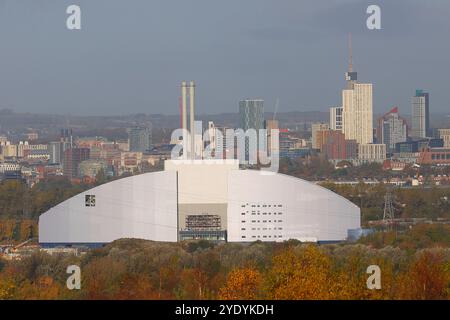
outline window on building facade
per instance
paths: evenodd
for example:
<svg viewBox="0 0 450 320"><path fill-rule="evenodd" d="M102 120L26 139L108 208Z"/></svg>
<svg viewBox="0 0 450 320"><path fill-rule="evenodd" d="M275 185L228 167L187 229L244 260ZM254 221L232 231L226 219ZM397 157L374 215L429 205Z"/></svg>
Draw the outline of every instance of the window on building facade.
<svg viewBox="0 0 450 320"><path fill-rule="evenodd" d="M95 207L96 203L95 195L85 195L85 206L88 207Z"/></svg>

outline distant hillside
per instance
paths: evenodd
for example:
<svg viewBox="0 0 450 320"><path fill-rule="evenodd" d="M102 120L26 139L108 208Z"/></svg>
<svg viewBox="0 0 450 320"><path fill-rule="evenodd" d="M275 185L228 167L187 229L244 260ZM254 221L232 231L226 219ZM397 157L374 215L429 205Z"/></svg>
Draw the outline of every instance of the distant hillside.
<svg viewBox="0 0 450 320"><path fill-rule="evenodd" d="M44 134L52 135L57 134L60 128L67 127L73 128L75 132L95 132L99 130L113 131L126 128L137 124L150 122L155 129L172 129L180 126L180 119L178 115L144 114L137 114L121 116L83 116L44 114L22 113L16 113L8 109L4 109L0 111L0 132L22 132L30 128L39 130ZM329 112L312 111L306 112L281 112L276 114L276 119L280 121L280 127L307 129L312 122L329 122ZM239 127L239 117L238 113L225 113L221 114L201 114L197 115L197 120L201 120L205 122L212 121L217 125L235 127ZM446 127L450 128L450 117L445 114L433 114L431 117L431 123L432 127L444 128ZM273 119L273 113L268 111L265 115L265 119ZM374 114L374 123L380 115ZM408 121L410 116L404 115Z"/></svg>

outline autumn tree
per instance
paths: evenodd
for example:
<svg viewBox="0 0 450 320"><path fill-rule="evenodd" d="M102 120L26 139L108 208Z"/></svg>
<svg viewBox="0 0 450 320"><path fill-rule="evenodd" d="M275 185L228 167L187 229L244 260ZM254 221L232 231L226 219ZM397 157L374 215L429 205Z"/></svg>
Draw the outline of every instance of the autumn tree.
<svg viewBox="0 0 450 320"><path fill-rule="evenodd" d="M448 299L450 298L448 290L450 283L450 275L449 262L445 260L444 255L442 251L426 250L419 253L416 260L412 264L407 273L403 275L400 286L399 297L403 299L424 300L431 300Z"/></svg>
<svg viewBox="0 0 450 320"><path fill-rule="evenodd" d="M244 268L237 268L233 270L228 274L227 279L225 286L220 289L219 294L219 299L228 300L252 300L257 299L261 297L261 293L262 277L259 271L254 269L255 268L248 267Z"/></svg>
<svg viewBox="0 0 450 320"><path fill-rule="evenodd" d="M150 300L158 298L158 292L154 290L151 281L147 275L139 274L126 274L121 277L119 281L119 285L118 289L114 295L113 299L124 300Z"/></svg>
<svg viewBox="0 0 450 320"><path fill-rule="evenodd" d="M310 245L305 248L289 248L274 257L272 267L268 273L267 289L268 298L273 299L291 300L314 299L331 299L335 297L334 284L336 279L331 270L332 262L329 256L320 250L317 246Z"/></svg>

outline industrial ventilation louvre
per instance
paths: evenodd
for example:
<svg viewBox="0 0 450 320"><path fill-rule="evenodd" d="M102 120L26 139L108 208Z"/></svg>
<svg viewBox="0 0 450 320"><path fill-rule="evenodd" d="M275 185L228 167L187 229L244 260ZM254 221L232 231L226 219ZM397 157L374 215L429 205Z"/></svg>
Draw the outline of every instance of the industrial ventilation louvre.
<svg viewBox="0 0 450 320"><path fill-rule="evenodd" d="M186 230L191 231L217 231L221 230L221 217L218 215L203 214L201 215L187 215L185 220L186 224Z"/></svg>

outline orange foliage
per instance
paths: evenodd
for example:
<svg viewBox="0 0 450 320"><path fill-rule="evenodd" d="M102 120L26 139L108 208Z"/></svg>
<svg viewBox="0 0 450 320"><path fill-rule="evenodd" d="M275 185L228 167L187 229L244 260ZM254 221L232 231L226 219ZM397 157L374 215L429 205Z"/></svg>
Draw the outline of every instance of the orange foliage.
<svg viewBox="0 0 450 320"><path fill-rule="evenodd" d="M118 290L114 296L114 299L121 300L150 300L158 298L158 293L154 290L148 277L144 275L138 275L134 274L132 275L125 275L120 281L120 286Z"/></svg>
<svg viewBox="0 0 450 320"><path fill-rule="evenodd" d="M256 299L260 297L260 291L261 287L262 279L261 275L259 271L252 268L238 268L233 270L228 274L227 281L224 287L221 288L219 292L219 299L228 300L252 300Z"/></svg>
<svg viewBox="0 0 450 320"><path fill-rule="evenodd" d="M273 265L268 275L268 285L267 289L268 298L273 299L293 300L308 299L332 299L336 296L335 285L337 277L331 271L331 262L330 258L315 246L312 245L307 247L299 253L295 253L292 249L288 249L273 258Z"/></svg>
<svg viewBox="0 0 450 320"><path fill-rule="evenodd" d="M450 269L445 265L445 261L443 255L430 251L426 251L421 253L417 259L412 265L406 274L402 276L400 283L400 298L404 299L423 300L429 300L448 299L450 298L448 290L450 283Z"/></svg>

